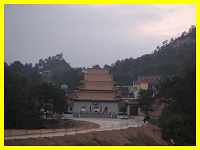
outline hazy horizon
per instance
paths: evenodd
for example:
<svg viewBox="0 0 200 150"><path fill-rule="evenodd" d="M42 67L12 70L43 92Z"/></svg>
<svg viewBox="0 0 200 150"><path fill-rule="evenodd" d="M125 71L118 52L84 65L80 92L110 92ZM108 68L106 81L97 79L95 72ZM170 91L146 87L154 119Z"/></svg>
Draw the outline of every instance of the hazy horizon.
<svg viewBox="0 0 200 150"><path fill-rule="evenodd" d="M133 57L134 58L153 52L157 45L161 45L162 41L179 36L183 31L187 31L191 25L196 25L195 5L5 5L5 61L9 63L18 60L24 63L31 63L35 64L41 58L46 58L55 55L59 53L63 53L64 59L73 67L90 67L96 64L103 66L105 63L109 65L120 59Z"/></svg>

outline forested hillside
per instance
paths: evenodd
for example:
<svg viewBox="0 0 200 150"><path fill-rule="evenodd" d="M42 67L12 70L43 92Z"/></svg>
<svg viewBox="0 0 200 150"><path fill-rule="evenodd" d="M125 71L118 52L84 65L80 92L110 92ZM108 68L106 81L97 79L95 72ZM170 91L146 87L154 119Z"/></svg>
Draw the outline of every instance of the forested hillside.
<svg viewBox="0 0 200 150"><path fill-rule="evenodd" d="M64 60L62 52L61 54L57 54L56 56L49 56L49 57L44 59L40 59L38 63L37 63L35 67L38 72L39 72L41 76L44 81L53 83L59 85L63 84L67 84L71 90L72 89L75 88L79 83L81 72L82 69L80 68L73 68Z"/></svg>
<svg viewBox="0 0 200 150"><path fill-rule="evenodd" d="M181 36L177 38L173 39L173 38L169 41L164 41L160 47L158 45L157 47L152 54L147 54L137 58L136 59L132 58L121 60L116 61L111 67L111 70L114 76L114 79L120 84L131 84L133 80L137 79L138 76L153 75L166 76L178 74L182 73L185 67L189 68L193 66L195 66L195 62L196 40L196 27L192 25L188 32L183 32Z"/></svg>

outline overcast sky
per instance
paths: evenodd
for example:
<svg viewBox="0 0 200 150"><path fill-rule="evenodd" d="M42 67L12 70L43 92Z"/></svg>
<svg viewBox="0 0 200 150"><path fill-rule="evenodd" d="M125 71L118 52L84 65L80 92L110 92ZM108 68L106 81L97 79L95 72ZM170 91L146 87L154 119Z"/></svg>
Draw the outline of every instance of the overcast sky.
<svg viewBox="0 0 200 150"><path fill-rule="evenodd" d="M55 55L62 52L66 61L70 63L73 67L83 66L88 67L97 64L101 65L114 63L117 59L121 59L133 57L134 58L153 51L157 45L161 45L162 41L168 40L172 37L176 37L191 26L196 24L195 19L195 5L5 5L5 61L9 63L19 59L21 62L36 63L40 58L44 58Z"/></svg>

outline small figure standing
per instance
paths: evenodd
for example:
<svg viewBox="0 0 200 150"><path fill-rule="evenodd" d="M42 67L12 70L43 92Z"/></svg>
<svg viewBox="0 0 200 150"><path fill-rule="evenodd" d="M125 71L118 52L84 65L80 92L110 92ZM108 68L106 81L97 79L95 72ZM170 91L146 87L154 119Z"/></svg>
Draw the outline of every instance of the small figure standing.
<svg viewBox="0 0 200 150"><path fill-rule="evenodd" d="M148 121L150 119L149 115L146 115L143 120L144 122L145 124L147 120Z"/></svg>

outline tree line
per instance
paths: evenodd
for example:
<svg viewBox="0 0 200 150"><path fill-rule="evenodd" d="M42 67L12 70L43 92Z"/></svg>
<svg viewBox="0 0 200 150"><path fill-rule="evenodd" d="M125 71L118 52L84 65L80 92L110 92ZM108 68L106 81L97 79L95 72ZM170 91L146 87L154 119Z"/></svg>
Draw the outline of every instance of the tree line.
<svg viewBox="0 0 200 150"><path fill-rule="evenodd" d="M41 108L46 108L45 104L49 104L53 106L51 111L54 113L62 113L65 108L65 92L60 88L60 84L57 84L57 82L50 82L44 79L43 76L35 65L34 67L30 64L22 64L19 60L9 65L6 62L4 65L4 74L5 78L4 83L4 103L5 107L4 111L5 117L5 128L43 128L43 120L41 117Z"/></svg>

